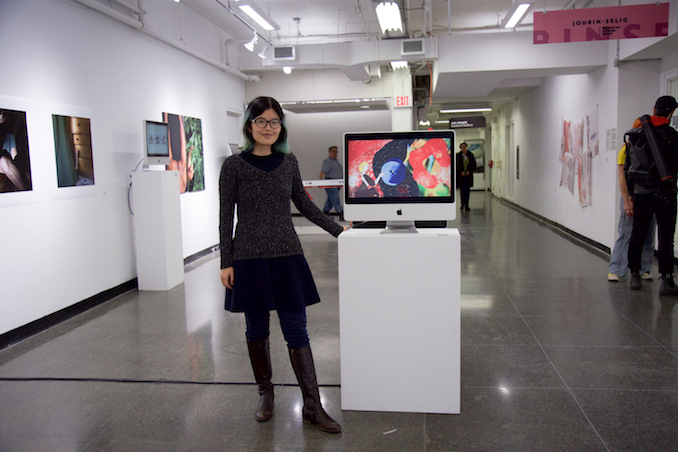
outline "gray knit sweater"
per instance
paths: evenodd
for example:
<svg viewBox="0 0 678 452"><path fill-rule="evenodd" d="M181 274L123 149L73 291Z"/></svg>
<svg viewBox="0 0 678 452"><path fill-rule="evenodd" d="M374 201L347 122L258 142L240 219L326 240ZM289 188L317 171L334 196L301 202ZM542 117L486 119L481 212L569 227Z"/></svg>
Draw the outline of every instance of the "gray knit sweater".
<svg viewBox="0 0 678 452"><path fill-rule="evenodd" d="M240 155L234 155L227 158L222 166L220 178L220 231L221 269L232 266L234 260L282 257L303 254L302 247L293 225L290 206L290 199L304 216L336 237L342 232L343 228L320 210L310 199L303 186L296 157L292 154L285 154L283 161L277 168L270 172L262 170L247 162ZM234 239L233 233L234 205L237 205L237 215L238 221Z"/></svg>

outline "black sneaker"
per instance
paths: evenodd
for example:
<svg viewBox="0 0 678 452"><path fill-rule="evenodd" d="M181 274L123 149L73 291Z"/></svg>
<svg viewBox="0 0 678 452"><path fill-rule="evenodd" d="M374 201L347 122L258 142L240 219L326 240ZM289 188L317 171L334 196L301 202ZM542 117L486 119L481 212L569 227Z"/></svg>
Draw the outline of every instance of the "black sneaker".
<svg viewBox="0 0 678 452"><path fill-rule="evenodd" d="M678 286L674 283L672 274L665 274L667 275L662 275L661 279L662 281L661 286L659 291L659 295L665 296L678 295Z"/></svg>
<svg viewBox="0 0 678 452"><path fill-rule="evenodd" d="M629 282L629 286L630 290L639 290L641 286L641 281L639 272L632 272L630 273Z"/></svg>

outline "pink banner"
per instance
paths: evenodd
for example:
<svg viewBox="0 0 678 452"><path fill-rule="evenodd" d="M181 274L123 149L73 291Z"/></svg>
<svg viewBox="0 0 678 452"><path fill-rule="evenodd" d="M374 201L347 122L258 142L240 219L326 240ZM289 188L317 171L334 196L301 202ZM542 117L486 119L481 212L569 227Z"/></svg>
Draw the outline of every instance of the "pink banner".
<svg viewBox="0 0 678 452"><path fill-rule="evenodd" d="M534 26L533 43L538 44L572 42L625 39L647 37L657 37L668 36L669 3L653 4L597 8L555 11L535 11L533 15Z"/></svg>

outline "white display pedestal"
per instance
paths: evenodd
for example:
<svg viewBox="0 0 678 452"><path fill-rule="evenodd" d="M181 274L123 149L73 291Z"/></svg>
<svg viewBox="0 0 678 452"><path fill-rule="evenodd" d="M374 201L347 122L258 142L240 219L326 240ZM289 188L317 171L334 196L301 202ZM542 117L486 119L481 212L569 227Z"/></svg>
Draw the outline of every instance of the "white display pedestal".
<svg viewBox="0 0 678 452"><path fill-rule="evenodd" d="M179 175L177 171L139 171L132 173L137 272L139 290L161 291L170 289L184 282L184 268L182 243Z"/></svg>
<svg viewBox="0 0 678 452"><path fill-rule="evenodd" d="M421 229L416 233L383 233L378 229L352 229L341 234L338 241L339 261L341 378L342 410L459 414L460 410L460 365L461 361L460 308L460 235L457 229Z"/></svg>

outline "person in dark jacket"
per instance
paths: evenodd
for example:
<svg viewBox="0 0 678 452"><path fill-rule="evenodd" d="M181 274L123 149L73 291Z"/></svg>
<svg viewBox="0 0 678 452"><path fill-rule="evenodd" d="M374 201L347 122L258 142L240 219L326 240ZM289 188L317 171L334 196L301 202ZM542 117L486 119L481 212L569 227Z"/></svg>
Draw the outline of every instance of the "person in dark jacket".
<svg viewBox="0 0 678 452"><path fill-rule="evenodd" d="M258 421L268 421L273 415L274 395L269 344L269 319L271 310L276 310L288 348L293 369L301 387L304 403L302 414L303 422L317 425L324 432L341 433L341 426L325 412L321 404L313 359L306 327L306 307L321 301L291 219L290 201L310 220L336 237L347 228L336 223L319 209L309 198L303 186L296 157L287 150L287 132L282 108L274 98L260 97L253 100L248 106L243 127L245 142L241 153L228 157L222 166L220 178L220 214L221 280L226 289L225 310L245 313L247 344L251 363L259 389L260 399L254 415ZM234 235L234 209L237 204L237 225Z"/></svg>
<svg viewBox="0 0 678 452"><path fill-rule="evenodd" d="M637 182L633 183L633 203L632 207L633 227L629 244L628 256L630 275L629 284L630 290L639 290L641 285L640 275L642 248L647 236L653 214L655 215L658 229L658 264L662 282L659 291L659 295L678 295L678 288L673 280L673 254L677 207L676 188L676 175L678 171L678 132L668 124L678 104L675 98L668 96L662 96L655 102L654 113L650 118L655 131L659 149L667 168L668 173L674 176L670 182L661 182L655 167L647 186ZM637 119L634 128L639 127L642 123Z"/></svg>
<svg viewBox="0 0 678 452"><path fill-rule="evenodd" d="M460 152L456 154L456 182L457 186L460 190L461 206L461 210L470 210L469 206L470 190L473 185L473 173L476 168L476 162L473 153L468 151L468 147L466 143L460 143Z"/></svg>

